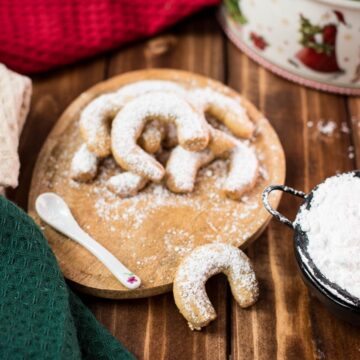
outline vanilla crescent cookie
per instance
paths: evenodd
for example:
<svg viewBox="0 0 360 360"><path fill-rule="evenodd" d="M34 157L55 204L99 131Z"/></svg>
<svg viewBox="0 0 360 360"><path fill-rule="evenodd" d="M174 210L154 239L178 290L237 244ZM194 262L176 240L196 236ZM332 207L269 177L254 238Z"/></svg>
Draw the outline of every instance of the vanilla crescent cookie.
<svg viewBox="0 0 360 360"><path fill-rule="evenodd" d="M255 125L248 117L246 111L242 106L239 99L234 99L219 92L206 88L192 90L187 94L187 98L190 103L201 112L208 114L212 116L223 124L236 136L249 139L254 135ZM177 139L176 128L169 123L164 141L165 148L172 148L178 144Z"/></svg>
<svg viewBox="0 0 360 360"><path fill-rule="evenodd" d="M255 129L255 125L249 118L243 106L241 106L240 98L236 99L209 88L201 88L190 91L188 96L191 102L200 110L213 116L221 122L235 135L239 137L248 139L252 137Z"/></svg>
<svg viewBox="0 0 360 360"><path fill-rule="evenodd" d="M127 197L134 196L147 185L148 181L147 179L140 176L136 174L129 172L123 172L113 176L108 179L106 183L107 188L114 193L119 196L123 198Z"/></svg>
<svg viewBox="0 0 360 360"><path fill-rule="evenodd" d="M98 166L101 159L98 155L90 151L86 144L82 144L79 149L75 153L71 162L70 170L71 178L74 180L82 182L89 181L95 178L98 171ZM161 123L151 122L144 131L139 141L144 150L152 154L159 152L161 148L161 143L165 135L165 130Z"/></svg>
<svg viewBox="0 0 360 360"><path fill-rule="evenodd" d="M72 179L81 182L89 181L95 178L98 170L99 158L87 148L86 144L82 144L72 158L70 173ZM123 198L136 195L139 191L145 187L148 182L148 180L140 176L130 172L122 172L109 178L106 183L108 189L117 195Z"/></svg>
<svg viewBox="0 0 360 360"><path fill-rule="evenodd" d="M82 112L80 120L80 130L83 138L90 150L100 157L105 157L111 154L111 144L110 133L111 121L120 109L130 100L147 93L156 92L164 92L177 94L185 99L200 111L209 113L225 124L235 135L246 138L250 138L254 130L254 125L247 116L245 110L237 100L225 95L210 88L202 88L189 91L177 84L171 81L157 80L145 80L126 85L115 92L102 95L92 101L86 106ZM174 136L169 138L174 140ZM171 146L175 146L174 141Z"/></svg>
<svg viewBox="0 0 360 360"><path fill-rule="evenodd" d="M98 97L89 103L84 109L81 114L80 121L80 132L83 140L91 151L101 158L108 156L111 152L110 129L111 121L123 104L123 100L115 97L113 93L105 94Z"/></svg>
<svg viewBox="0 0 360 360"><path fill-rule="evenodd" d="M147 124L146 125L144 130L138 142L141 147L147 152L151 154L154 154L160 151L162 146L161 147L162 142L165 137L166 133L164 124L163 124L156 120L152 121Z"/></svg>
<svg viewBox="0 0 360 360"><path fill-rule="evenodd" d="M249 307L257 301L259 293L258 285L255 274L249 259L242 251L235 247L224 243L213 243L200 246L196 248L182 260L176 272L173 287L173 291L175 302L181 313L188 322L189 327L193 330L198 330L207 325L216 318L216 313L206 293L205 284L210 277L221 272L227 276L230 285L231 291L237 303L243 308Z"/></svg>
<svg viewBox="0 0 360 360"><path fill-rule="evenodd" d="M258 176L259 166L257 158L253 149L232 136L213 128L209 124L211 137L208 148L200 152L191 152L184 149L179 145L172 151L166 166L166 184L169 189L176 193L187 193L193 191L198 170L212 161L217 158L230 157L230 170L221 190L225 195L235 200L240 199L244 192L249 190L254 186Z"/></svg>
<svg viewBox="0 0 360 360"><path fill-rule="evenodd" d="M181 146L177 146L172 151L166 165L166 185L168 189L175 193L188 193L194 190L196 176L199 169L208 164L215 158L213 154L208 148L200 152L193 152L186 150Z"/></svg>
<svg viewBox="0 0 360 360"><path fill-rule="evenodd" d="M195 152L189 151L180 146L175 147L172 151L166 165L166 185L172 192L179 193L185 193L192 192L194 188L196 176L199 169L212 161L217 157L221 157L228 153L236 146L236 139L219 130L209 126L210 134L210 139L208 148L200 152Z"/></svg>
<svg viewBox="0 0 360 360"><path fill-rule="evenodd" d="M126 85L115 92L102 95L90 102L84 109L81 114L80 121L80 131L83 139L91 151L101 157L105 157L111 154L111 143L110 132L111 122L120 109L129 101L134 98L150 92L156 92L160 91L180 94L184 96L186 95L184 88L171 81L153 80L145 80Z"/></svg>
<svg viewBox="0 0 360 360"><path fill-rule="evenodd" d="M143 150L137 143L137 140L140 136L147 122L147 121L155 119L165 123L175 123L179 142L182 147L190 151L201 151L208 145L209 139L209 127L203 115L195 111L184 98L170 93L155 92L140 96L126 104L116 116L112 123L111 138L112 152L115 159L121 167L158 183L163 178L165 171L162 165L154 158Z"/></svg>
<svg viewBox="0 0 360 360"><path fill-rule="evenodd" d="M91 152L88 148L86 144L82 144L78 150L75 153L72 159L70 167L70 174L72 179L78 181L88 181L92 180L96 176L98 169L98 164L99 160L97 155Z"/></svg>
<svg viewBox="0 0 360 360"><path fill-rule="evenodd" d="M251 147L247 146L243 143L239 142L237 146L232 151L230 157L230 170L221 190L226 196L235 200L239 200L243 194L254 186L259 173L259 167L258 160L254 151Z"/></svg>

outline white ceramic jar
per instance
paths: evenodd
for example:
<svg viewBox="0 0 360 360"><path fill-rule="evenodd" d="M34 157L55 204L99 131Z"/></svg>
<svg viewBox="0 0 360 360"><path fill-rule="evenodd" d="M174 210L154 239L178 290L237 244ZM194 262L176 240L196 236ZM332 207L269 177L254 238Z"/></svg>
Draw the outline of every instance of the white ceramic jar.
<svg viewBox="0 0 360 360"><path fill-rule="evenodd" d="M229 37L241 50L263 66L284 77L293 81L322 90L347 94L360 95L360 1L348 0L225 0L219 11L219 19Z"/></svg>

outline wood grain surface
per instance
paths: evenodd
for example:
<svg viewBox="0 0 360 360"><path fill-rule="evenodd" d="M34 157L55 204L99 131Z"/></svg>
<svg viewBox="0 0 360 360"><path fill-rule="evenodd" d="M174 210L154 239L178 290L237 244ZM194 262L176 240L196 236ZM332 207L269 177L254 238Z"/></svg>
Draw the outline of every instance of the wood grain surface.
<svg viewBox="0 0 360 360"><path fill-rule="evenodd" d="M154 67L168 67L194 71L224 82L242 93L265 113L280 136L287 158L287 185L307 191L327 176L359 167L360 157L360 99L322 93L293 84L272 74L255 64L234 47L224 36L216 22L213 11L208 11L194 17L155 38L139 42L110 54L34 78L34 94L31 113L21 139L22 170L19 188L11 194L12 199L25 208L32 170L38 151L55 121L70 102L81 92L101 80L129 70ZM209 359L294 359L360 359L360 330L336 318L317 300L309 294L297 271L293 252L291 231L273 220L263 235L246 251L254 264L261 286L260 301L249 310L241 310L232 300L224 277L217 276L210 280L207 287L219 318L201 332L191 332L175 307L171 293L147 299L113 301L87 297L82 298L99 320L140 359ZM295 216L300 202L284 195L279 209L291 219ZM327 136L318 132L318 124L331 119L337 126L333 134Z"/></svg>

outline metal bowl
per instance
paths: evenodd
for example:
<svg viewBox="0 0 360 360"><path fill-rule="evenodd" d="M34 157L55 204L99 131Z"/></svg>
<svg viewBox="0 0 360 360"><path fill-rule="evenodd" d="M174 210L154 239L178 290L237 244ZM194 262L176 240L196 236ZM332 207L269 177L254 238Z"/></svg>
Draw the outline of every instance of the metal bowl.
<svg viewBox="0 0 360 360"><path fill-rule="evenodd" d="M333 313L344 320L356 325L360 325L360 300L341 288L336 284L328 280L319 270L313 262L307 250L308 242L308 238L306 232L302 231L299 225L292 222L276 210L271 207L268 198L270 193L277 190L291 194L301 198L305 201L299 210L300 212L302 208L310 209L314 191L324 183L320 183L311 192L307 194L301 191L296 190L287 186L279 185L268 186L263 193L263 203L266 209L278 220L294 230L294 248L295 256L299 270L303 280L312 293ZM357 177L360 177L360 171L354 171L350 173Z"/></svg>

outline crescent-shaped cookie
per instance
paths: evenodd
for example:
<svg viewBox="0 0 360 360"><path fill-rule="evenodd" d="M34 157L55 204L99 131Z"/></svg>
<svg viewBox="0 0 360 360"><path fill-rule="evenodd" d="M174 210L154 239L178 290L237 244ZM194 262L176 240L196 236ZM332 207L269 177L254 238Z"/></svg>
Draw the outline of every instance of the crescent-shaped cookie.
<svg viewBox="0 0 360 360"><path fill-rule="evenodd" d="M140 147L137 142L147 122L155 119L161 122L175 124L180 145L184 148L191 151L199 151L204 149L207 145L209 141L209 127L203 115L195 111L183 98L171 93L162 93L158 92L143 95L127 103L115 118L112 125L111 136L112 152L115 159L121 167L158 183L163 178L165 171L162 165Z"/></svg>
<svg viewBox="0 0 360 360"><path fill-rule="evenodd" d="M258 160L254 151L251 147L239 142L237 146L232 151L230 157L230 169L227 177L222 187L222 191L226 196L235 200L239 200L243 194L254 186L259 173L259 167Z"/></svg>
<svg viewBox="0 0 360 360"><path fill-rule="evenodd" d="M70 173L72 179L81 182L89 181L94 179L98 171L99 157L90 151L89 150L86 144L82 144L78 150L77 150L72 159ZM147 185L148 180L140 176L130 172L122 172L109 178L106 183L107 188L118 196L123 198L127 197L134 196Z"/></svg>
<svg viewBox="0 0 360 360"><path fill-rule="evenodd" d="M148 180L136 174L129 172L122 172L121 174L115 175L111 177L107 180L106 185L108 189L120 197L124 198L126 197L135 196L139 191L145 187L148 182Z"/></svg>
<svg viewBox="0 0 360 360"><path fill-rule="evenodd" d="M75 153L72 159L70 169L71 178L74 180L83 182L92 180L96 176L98 169L98 164L99 160L97 155L91 152L88 148L86 144L82 144L78 150Z"/></svg>
<svg viewBox="0 0 360 360"><path fill-rule="evenodd" d="M168 189L175 193L188 193L194 190L196 176L199 169L208 164L215 158L213 154L208 148L200 152L193 152L186 150L180 146L176 146L171 152L166 165L166 185Z"/></svg>
<svg viewBox="0 0 360 360"><path fill-rule="evenodd" d="M139 140L139 144L146 152L150 154L154 154L160 151L162 142L166 135L165 128L164 124L162 124L157 120L150 122L146 125L144 130Z"/></svg>
<svg viewBox="0 0 360 360"><path fill-rule="evenodd" d="M213 243L200 246L196 248L182 260L176 272L174 281L173 290L175 302L181 313L188 322L189 328L199 330L216 318L216 313L206 293L205 284L210 277L218 273L224 273L227 277L230 285L231 291L236 301L241 307L245 308L254 304L257 300L259 292L257 280L249 259L242 251L235 247L227 244L219 243Z"/></svg>
<svg viewBox="0 0 360 360"><path fill-rule="evenodd" d="M166 185L172 192L179 193L185 193L192 192L194 188L197 173L200 168L208 164L217 157L222 157L227 154L236 146L236 139L219 130L209 126L210 134L210 139L208 148L200 152L195 152L189 151L180 146L175 147L171 152L166 165Z"/></svg>
<svg viewBox="0 0 360 360"><path fill-rule="evenodd" d="M185 92L184 88L171 81L153 80L145 80L130 84L121 88L115 92L102 95L90 102L84 109L81 114L80 121L80 130L83 140L91 151L101 157L105 157L111 154L111 145L110 130L111 122L115 116L124 105L132 99L147 93L160 91L180 94L185 96Z"/></svg>
<svg viewBox="0 0 360 360"><path fill-rule="evenodd" d="M259 164L254 150L237 139L223 132L213 128L209 124L211 137L208 148L200 152L193 152L185 150L181 146L177 146L171 153L166 166L166 184L169 189L176 193L188 193L193 191L198 170L215 159L229 157L230 159L230 169L221 191L227 196L235 200L240 199L244 192L253 187L258 176L258 172Z"/></svg>
<svg viewBox="0 0 360 360"><path fill-rule="evenodd" d="M191 102L200 110L213 116L225 125L232 133L238 137L248 139L252 137L254 133L255 127L254 123L249 118L246 112L245 108L241 107L240 98L236 99L209 88L200 88L191 91L188 97Z"/></svg>

